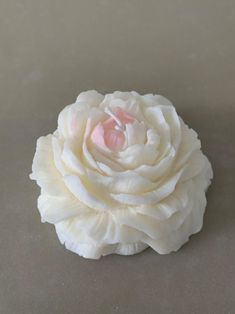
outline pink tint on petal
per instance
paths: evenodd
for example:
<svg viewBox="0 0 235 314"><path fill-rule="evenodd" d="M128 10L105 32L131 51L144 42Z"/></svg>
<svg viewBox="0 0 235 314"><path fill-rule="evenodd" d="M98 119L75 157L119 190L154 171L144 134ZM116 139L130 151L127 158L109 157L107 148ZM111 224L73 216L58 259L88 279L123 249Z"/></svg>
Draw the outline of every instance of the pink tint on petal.
<svg viewBox="0 0 235 314"><path fill-rule="evenodd" d="M71 125L71 129L72 135L76 135L77 127L77 116L75 113L72 118Z"/></svg>
<svg viewBox="0 0 235 314"><path fill-rule="evenodd" d="M113 118L109 118L103 122L103 127L106 129L114 129L116 124L115 120Z"/></svg>
<svg viewBox="0 0 235 314"><path fill-rule="evenodd" d="M101 148L106 148L106 145L104 141L104 129L102 124L100 123L98 123L96 127L94 129L91 135L91 138L92 142L98 146L103 147Z"/></svg>
<svg viewBox="0 0 235 314"><path fill-rule="evenodd" d="M124 111L119 107L117 107L115 114L122 123L123 124L133 123L135 119L134 118L133 116L129 114Z"/></svg>
<svg viewBox="0 0 235 314"><path fill-rule="evenodd" d="M112 129L108 129L110 130L106 130L104 134L104 139L105 143L111 150L118 151L122 148L125 141L125 137L123 132L118 130Z"/></svg>
<svg viewBox="0 0 235 314"><path fill-rule="evenodd" d="M115 117L111 116L104 121L97 124L93 130L91 134L91 139L93 143L100 147L104 149L108 148L114 151L119 151L122 149L125 142L125 136L124 131L126 123L133 123L135 120L135 118L129 114L123 111L121 108L117 107L113 114L115 115L118 121L115 120ZM88 118L87 125L85 135L88 135L91 127L91 122Z"/></svg>

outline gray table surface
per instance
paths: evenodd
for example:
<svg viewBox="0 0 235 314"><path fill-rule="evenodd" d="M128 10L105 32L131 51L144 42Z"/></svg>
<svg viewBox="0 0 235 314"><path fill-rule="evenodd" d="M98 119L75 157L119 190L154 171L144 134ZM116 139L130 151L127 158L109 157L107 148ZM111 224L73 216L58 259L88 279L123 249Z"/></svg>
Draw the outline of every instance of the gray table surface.
<svg viewBox="0 0 235 314"><path fill-rule="evenodd" d="M131 0L53 1L1 0L0 5L0 164L1 170L0 191L0 314L74 314L138 313L221 314L235 313L235 140L235 1L205 0L194 1L182 0ZM73 102L79 92L94 88L102 92L135 90L141 93L153 92L163 94L173 101L179 114L199 133L204 151L212 162L215 177L208 194L208 201L203 230L189 241L179 252L162 256L149 249L138 255L127 257L112 255L97 261L86 260L64 249L59 243L52 225L42 224L35 204L40 190L28 178L37 138L53 131L56 127L57 115L64 106Z"/></svg>

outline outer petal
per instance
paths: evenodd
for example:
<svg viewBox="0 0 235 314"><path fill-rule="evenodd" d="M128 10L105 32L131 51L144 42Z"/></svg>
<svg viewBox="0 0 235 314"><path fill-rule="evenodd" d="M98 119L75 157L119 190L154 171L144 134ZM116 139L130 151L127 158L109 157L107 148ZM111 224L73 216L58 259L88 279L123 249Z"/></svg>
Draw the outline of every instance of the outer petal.
<svg viewBox="0 0 235 314"><path fill-rule="evenodd" d="M49 135L41 137L37 140L37 145L35 155L33 160L32 169L32 173L30 176L31 179L36 180L38 185L41 187L44 192L50 195L58 196L64 193L69 193L63 182L62 177L58 170L56 168L54 163L54 159L52 147L52 135Z"/></svg>
<svg viewBox="0 0 235 314"><path fill-rule="evenodd" d="M185 183L177 184L175 191L172 193L167 197L158 203L152 206L148 206L144 205L135 207L137 212L138 212L154 218L158 220L163 221L169 218L174 214L177 212L182 211L185 209L188 204L189 200L190 193L189 192L189 188L191 184L187 182Z"/></svg>
<svg viewBox="0 0 235 314"><path fill-rule="evenodd" d="M38 199L38 208L43 222L48 222L54 224L72 217L76 217L80 215L83 215L91 211L88 207L78 201L73 195L59 196L58 197L47 195L49 194L42 193Z"/></svg>
<svg viewBox="0 0 235 314"><path fill-rule="evenodd" d="M197 137L197 133L193 130L188 128L188 126L181 120L182 137L180 146L177 152L177 155L174 167L176 170L181 168L184 164L185 165L190 158L193 152L197 151L201 148L201 144L199 139Z"/></svg>
<svg viewBox="0 0 235 314"><path fill-rule="evenodd" d="M90 181L92 184L97 185L103 187L107 191L114 193L126 193L137 194L147 192L157 188L157 184L139 175L133 171L128 170L124 173L125 172L119 173L121 174L116 173L111 176L106 176L95 171L88 170L86 175L86 179Z"/></svg>
<svg viewBox="0 0 235 314"><path fill-rule="evenodd" d="M172 231L165 237L158 239L148 238L145 242L150 246L156 251L161 254L167 254L173 251L177 251L184 243L188 241L190 235L199 232L202 226L203 222L203 216L206 204L205 192L200 192L194 202L194 207L191 211L190 215L188 215L181 226L177 229Z"/></svg>
<svg viewBox="0 0 235 314"><path fill-rule="evenodd" d="M64 183L77 199L82 203L91 208L93 208L93 210L104 211L110 210L113 207L117 206L115 201L110 198L107 194L105 196L102 190L98 189L98 187L97 186L94 190L94 186L88 182L84 182L84 178L83 180L77 176L73 175L66 175L64 178Z"/></svg>
<svg viewBox="0 0 235 314"><path fill-rule="evenodd" d="M168 99L163 96L160 95L146 94L141 97L145 105L149 106L164 105L168 106L172 106L172 104Z"/></svg>
<svg viewBox="0 0 235 314"><path fill-rule="evenodd" d="M85 103L93 107L93 106L98 107L101 102L103 101L104 97L103 95L94 90L87 90L89 91L81 92L78 96L76 102L79 103Z"/></svg>
<svg viewBox="0 0 235 314"><path fill-rule="evenodd" d="M142 194L138 195L126 194L111 194L112 198L122 204L134 205L138 205L142 204L149 205L155 204L163 199L169 195L174 191L176 185L179 180L180 176L182 175L183 169L177 173L171 178L162 183L156 190Z"/></svg>

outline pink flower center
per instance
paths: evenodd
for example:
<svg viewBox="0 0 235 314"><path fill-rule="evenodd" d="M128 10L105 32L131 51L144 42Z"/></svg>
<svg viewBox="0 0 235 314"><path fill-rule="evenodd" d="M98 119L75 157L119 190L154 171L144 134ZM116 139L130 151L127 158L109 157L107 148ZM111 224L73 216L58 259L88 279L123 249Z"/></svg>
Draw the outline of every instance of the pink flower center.
<svg viewBox="0 0 235 314"><path fill-rule="evenodd" d="M94 129L91 135L92 141L99 146L105 148L105 146L114 151L120 151L125 143L125 135L124 133L126 124L134 122L134 117L129 114L125 112L120 108L116 108L115 113L109 109L106 110L106 112L109 116L103 123L99 123Z"/></svg>

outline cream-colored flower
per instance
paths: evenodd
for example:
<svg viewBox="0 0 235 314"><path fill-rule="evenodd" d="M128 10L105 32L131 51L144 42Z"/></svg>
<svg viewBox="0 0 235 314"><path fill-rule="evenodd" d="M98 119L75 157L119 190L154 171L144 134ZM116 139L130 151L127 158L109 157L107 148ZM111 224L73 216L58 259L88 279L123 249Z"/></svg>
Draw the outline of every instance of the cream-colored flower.
<svg viewBox="0 0 235 314"><path fill-rule="evenodd" d="M199 231L202 227L204 210L206 205L205 193L213 176L210 163L201 151L201 145L196 133L185 124L177 114L173 105L165 98L159 95L140 95L135 92L115 92L104 96L94 91L80 93L75 103L64 108L58 117L58 128L54 133L39 138L33 162L31 178L36 180L41 189L41 194L38 199L38 207L43 221L54 224L60 241L70 250L86 258L94 258L113 253L128 255L138 253L149 246L159 253L164 254L178 250L188 239L190 235Z"/></svg>

